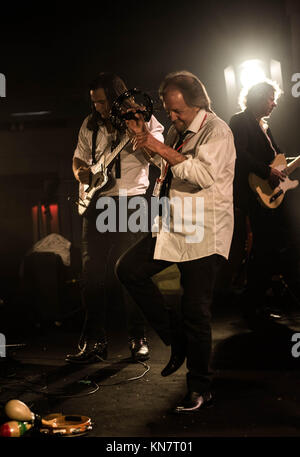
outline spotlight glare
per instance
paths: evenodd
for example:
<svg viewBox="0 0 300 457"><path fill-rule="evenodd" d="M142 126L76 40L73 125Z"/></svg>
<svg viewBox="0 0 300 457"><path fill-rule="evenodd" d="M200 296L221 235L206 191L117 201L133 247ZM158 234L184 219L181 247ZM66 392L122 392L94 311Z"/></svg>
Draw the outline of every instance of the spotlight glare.
<svg viewBox="0 0 300 457"><path fill-rule="evenodd" d="M240 81L243 88L248 88L253 85L266 79L266 75L263 67L263 63L257 59L249 60L243 62L240 66Z"/></svg>

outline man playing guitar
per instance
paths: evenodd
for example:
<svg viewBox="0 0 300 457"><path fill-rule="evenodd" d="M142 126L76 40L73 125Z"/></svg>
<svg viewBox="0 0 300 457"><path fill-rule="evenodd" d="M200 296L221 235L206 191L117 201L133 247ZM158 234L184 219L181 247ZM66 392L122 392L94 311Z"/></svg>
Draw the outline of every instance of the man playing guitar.
<svg viewBox="0 0 300 457"><path fill-rule="evenodd" d="M236 228L233 239L232 251L237 245L237 241L240 235L238 227L245 227L246 218L249 218L252 235L252 250L248 268L247 287L243 300L245 317L253 322L253 318L270 317L270 313L265 308L266 291L272 286L272 278L275 274L280 275L292 264L288 261L288 253L292 248L286 211L286 198L280 206L272 208L262 204L257 195L249 185L253 177L266 182L271 191L281 185L286 179L286 169L281 170L273 165L281 153L275 142L266 120L276 106L276 102L280 94L280 90L274 83L262 82L251 87L241 103L243 111L232 116L229 124L234 135L237 156L234 185L235 216ZM290 271L286 271L287 278L293 275ZM294 256L297 256L297 250L294 250ZM272 198L265 201L269 204ZM297 264L300 258L295 258Z"/></svg>
<svg viewBox="0 0 300 457"><path fill-rule="evenodd" d="M140 233L133 233L129 231L109 230L102 232L96 226L96 221L101 211L97 207L96 203L99 197L110 197L114 200L117 216L119 213L120 191L125 192L128 197L124 205L128 206L128 202L132 197L145 194L149 184L148 174L150 165L141 149L133 151L131 143L127 143L110 166L110 181L96 193L87 206L84 202L85 189L90 183L92 165L98 163L102 158L106 164L106 159L123 139L126 134L125 130L116 128L112 123L110 114L113 103L128 89L120 77L110 73L102 73L90 84L90 96L92 104L92 113L84 120L79 132L78 141L73 158L73 172L76 179L79 183L79 212L84 211L83 216L82 239L83 297L87 311L82 343L78 353L67 356L66 361L73 363L92 363L107 358L106 313L110 300L107 281L117 259L128 246L135 243L140 237ZM129 345L133 359L137 361L146 360L149 356L148 344L145 335L145 323L143 315L128 295L124 293L124 303L127 311L128 321ZM147 124L149 129L159 140L163 141L163 126L152 116Z"/></svg>

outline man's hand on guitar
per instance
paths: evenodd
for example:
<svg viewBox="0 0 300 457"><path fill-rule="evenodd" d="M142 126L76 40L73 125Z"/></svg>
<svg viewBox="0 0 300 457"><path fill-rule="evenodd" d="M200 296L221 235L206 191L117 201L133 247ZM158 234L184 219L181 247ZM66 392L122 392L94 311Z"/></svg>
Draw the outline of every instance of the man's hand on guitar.
<svg viewBox="0 0 300 457"><path fill-rule="evenodd" d="M76 170L76 179L82 183L83 184L89 184L90 174L90 169L89 167L81 166Z"/></svg>
<svg viewBox="0 0 300 457"><path fill-rule="evenodd" d="M146 149L148 153L154 149L156 140L151 134L146 126L144 118L142 114L138 113L134 113L135 119L126 120L127 129L131 137L131 142L133 146L134 151L138 149L142 148Z"/></svg>
<svg viewBox="0 0 300 457"><path fill-rule="evenodd" d="M268 180L269 184L273 190L274 189L280 184L280 182L285 180L286 176L287 175L283 172L282 172L275 168L270 167L270 174Z"/></svg>
<svg viewBox="0 0 300 457"><path fill-rule="evenodd" d="M132 108L127 110L127 113L131 113L132 114L132 118L130 119L126 119L126 123L128 131L132 137L136 134L139 133L143 132L146 128L145 122L144 118L142 114L138 113L133 109Z"/></svg>

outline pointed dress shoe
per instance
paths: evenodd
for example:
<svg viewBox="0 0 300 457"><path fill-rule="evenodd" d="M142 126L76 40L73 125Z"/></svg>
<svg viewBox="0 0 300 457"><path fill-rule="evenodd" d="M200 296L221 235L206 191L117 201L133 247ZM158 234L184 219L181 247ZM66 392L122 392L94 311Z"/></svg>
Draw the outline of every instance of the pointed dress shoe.
<svg viewBox="0 0 300 457"><path fill-rule="evenodd" d="M76 354L68 354L65 359L67 362L74 363L83 364L94 363L102 361L107 359L107 342L90 342L86 341L83 348Z"/></svg>
<svg viewBox="0 0 300 457"><path fill-rule="evenodd" d="M132 359L137 362L142 362L147 360L150 358L149 351L149 346L147 341L145 337L141 337L143 338L131 338L129 341L129 348L131 352Z"/></svg>
<svg viewBox="0 0 300 457"><path fill-rule="evenodd" d="M170 359L168 363L165 367L161 372L161 375L164 377L168 376L175 372L181 367L185 360L186 355L182 352L177 352L173 351L172 350Z"/></svg>
<svg viewBox="0 0 300 457"><path fill-rule="evenodd" d="M205 408L212 407L212 394L209 392L202 393L194 392L188 392L188 393L181 402L177 405L173 411L174 413L179 414L196 413Z"/></svg>

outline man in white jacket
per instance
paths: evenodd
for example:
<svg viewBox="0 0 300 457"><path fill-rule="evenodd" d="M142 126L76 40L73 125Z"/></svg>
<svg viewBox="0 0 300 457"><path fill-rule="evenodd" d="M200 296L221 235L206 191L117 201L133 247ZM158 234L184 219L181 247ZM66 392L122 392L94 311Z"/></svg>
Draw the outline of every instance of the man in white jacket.
<svg viewBox="0 0 300 457"><path fill-rule="evenodd" d="M210 101L202 82L194 75L186 71L169 74L160 86L160 96L172 123L164 145L153 136L139 114L127 123L130 130L135 133L132 141L134 148L145 148L155 161L161 161L161 185L156 194L162 203L162 216L153 228L153 233L143 239L119 259L116 270L118 276L166 345L171 344L171 359L161 374L166 377L176 371L187 360L187 394L174 411L178 413L196 412L202 407L210 405L212 400L210 363L211 349L211 307L218 270L229 254L233 230L233 183L235 160L235 148L231 129L210 109ZM150 278L172 264L176 263L180 272L182 289L181 314L175 325L169 317L162 295Z"/></svg>

